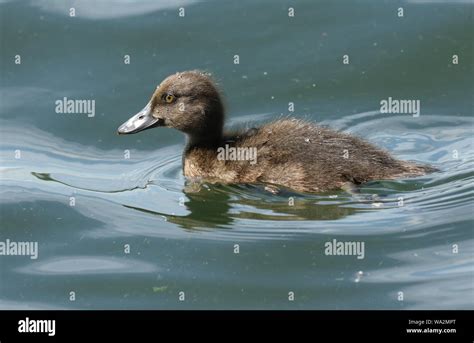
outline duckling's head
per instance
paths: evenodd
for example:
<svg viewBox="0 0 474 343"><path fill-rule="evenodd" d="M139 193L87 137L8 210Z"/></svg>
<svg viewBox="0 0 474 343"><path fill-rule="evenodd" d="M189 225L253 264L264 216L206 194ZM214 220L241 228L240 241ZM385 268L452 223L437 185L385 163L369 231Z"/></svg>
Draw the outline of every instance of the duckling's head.
<svg viewBox="0 0 474 343"><path fill-rule="evenodd" d="M221 138L222 134L224 118L223 107L219 93L210 76L199 71L185 71L167 77L156 89L147 105L138 113L121 125L118 129L118 134L131 134L155 127L170 127L181 131L188 135L192 141L213 141Z"/></svg>

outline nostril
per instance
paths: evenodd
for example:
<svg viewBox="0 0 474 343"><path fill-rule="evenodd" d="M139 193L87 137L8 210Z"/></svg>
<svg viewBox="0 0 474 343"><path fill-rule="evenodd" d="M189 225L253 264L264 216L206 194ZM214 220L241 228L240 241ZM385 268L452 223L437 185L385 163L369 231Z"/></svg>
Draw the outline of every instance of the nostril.
<svg viewBox="0 0 474 343"><path fill-rule="evenodd" d="M139 120L140 118L140 120L144 118L144 115L140 115L138 118Z"/></svg>

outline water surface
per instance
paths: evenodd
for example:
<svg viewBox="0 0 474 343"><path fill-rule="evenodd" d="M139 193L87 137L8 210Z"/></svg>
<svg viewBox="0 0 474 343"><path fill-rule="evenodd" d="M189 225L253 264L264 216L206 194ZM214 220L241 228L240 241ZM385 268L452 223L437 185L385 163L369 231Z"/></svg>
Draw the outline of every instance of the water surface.
<svg viewBox="0 0 474 343"><path fill-rule="evenodd" d="M0 151L1 163L1 217L0 240L38 241L39 253L37 261L25 256L0 256L0 308L142 309L472 309L474 304L473 169L473 85L472 4L461 2L295 1L295 18L288 17L288 3L279 1L204 1L111 1L1 1ZM361 136L401 158L435 166L441 171L423 177L366 183L357 197L342 191L310 195L286 191L274 196L260 186L205 185L199 193L185 193L180 159L185 140L180 133L167 129L150 130L137 135L117 137L115 128L145 105L154 88L168 74L187 69L204 69L214 74L225 96L229 126L251 126L289 114ZM421 116L380 113L380 100L390 98L421 100ZM63 98L96 100L95 116L55 113L55 101ZM325 256L325 243L332 240L365 242L365 256ZM348 66L341 62L345 53L351 58ZM397 8L404 7L404 18L397 17ZM459 55L459 64L452 64L452 55ZM179 7L185 8L185 17L178 16ZM295 112L288 111L288 102L294 103ZM75 7L76 17L70 17L69 8ZM14 64L16 54L21 56L21 64ZM124 56L129 54L131 63L124 64ZM239 55L240 64L234 64L234 55Z"/></svg>

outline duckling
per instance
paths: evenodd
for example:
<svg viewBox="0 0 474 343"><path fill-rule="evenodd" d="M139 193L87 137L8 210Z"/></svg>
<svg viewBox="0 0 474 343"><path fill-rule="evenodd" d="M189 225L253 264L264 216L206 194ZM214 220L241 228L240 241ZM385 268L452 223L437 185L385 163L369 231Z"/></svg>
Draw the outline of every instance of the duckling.
<svg viewBox="0 0 474 343"><path fill-rule="evenodd" d="M290 188L296 191L313 193L330 191L364 183L373 180L381 180L420 176L435 171L432 167L399 160L392 157L388 153L357 137L345 133L332 130L301 119L290 118L280 119L246 131L224 132L224 109L219 91L209 75L199 71L183 71L167 77L157 88L146 106L118 128L118 134L131 134L155 127L170 127L182 132L188 137L183 156L183 172L188 179L214 183L248 183ZM256 152L254 160L248 159L248 151ZM232 150L230 154L222 154L223 149ZM245 152L239 155L239 151Z"/></svg>

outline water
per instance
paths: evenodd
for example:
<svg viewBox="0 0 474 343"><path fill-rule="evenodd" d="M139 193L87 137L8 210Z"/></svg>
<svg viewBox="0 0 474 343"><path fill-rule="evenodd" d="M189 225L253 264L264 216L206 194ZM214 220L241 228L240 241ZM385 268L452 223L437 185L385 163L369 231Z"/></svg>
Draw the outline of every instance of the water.
<svg viewBox="0 0 474 343"><path fill-rule="evenodd" d="M97 3L93 1L1 1L1 222L0 241L38 241L38 260L23 256L0 256L0 308L135 309L470 309L474 308L473 259L473 93L472 4L461 2L300 1L294 3L295 18L288 18L288 2L218 1L171 3L167 1L112 1ZM226 97L229 126L255 125L288 114L359 135L392 152L396 157L434 165L440 172L418 178L365 184L358 198L342 191L311 195L287 191L274 196L259 186L242 185L234 186L205 185L199 193L183 193L185 181L181 169L182 134L168 129L149 130L138 135L117 137L116 128L145 105L154 88L167 74L186 69L203 69L214 73ZM396 99L421 99L421 115L381 114L379 102L391 96ZM63 98L96 100L96 115L55 113L55 101ZM365 242L365 257L325 255L325 243L333 240ZM288 102L295 103L295 113L288 113ZM349 54L350 64L342 64L342 55ZM177 16L179 6L185 7L185 17ZM404 7L404 18L397 17L398 7ZM76 17L69 17L69 7L76 9ZM459 55L459 64L452 64L452 55ZM240 55L240 65L234 65L234 55ZM21 55L21 64L14 64L15 55ZM130 55L131 64L124 64L124 55Z"/></svg>

